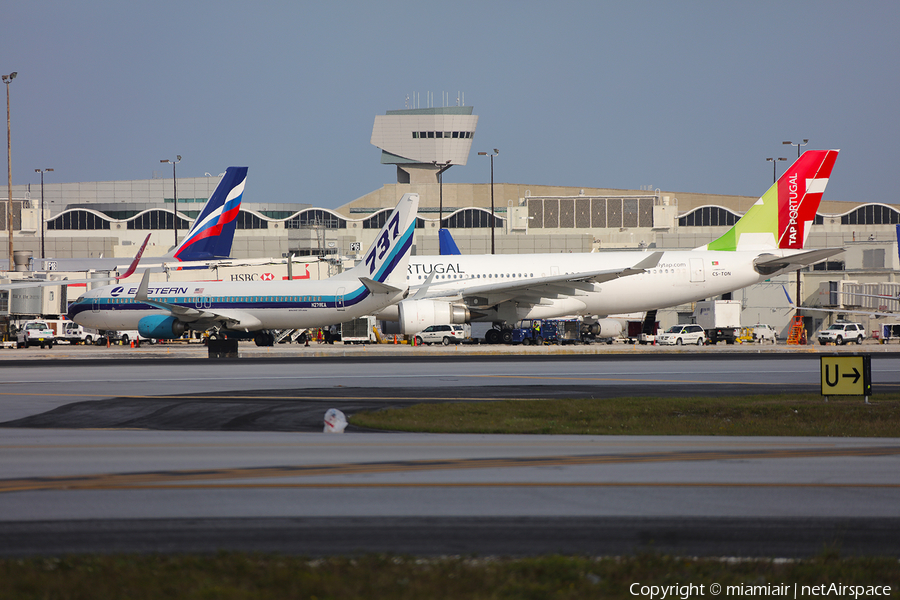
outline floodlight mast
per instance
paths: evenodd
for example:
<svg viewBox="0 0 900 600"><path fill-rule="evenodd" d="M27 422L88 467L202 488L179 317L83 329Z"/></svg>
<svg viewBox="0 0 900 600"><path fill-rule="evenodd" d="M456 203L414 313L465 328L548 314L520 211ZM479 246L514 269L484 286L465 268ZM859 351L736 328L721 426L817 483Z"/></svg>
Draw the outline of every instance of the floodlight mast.
<svg viewBox="0 0 900 600"><path fill-rule="evenodd" d="M478 152L478 155L483 156L490 156L491 165L491 255L495 254L495 225L494 192L494 179L493 158L499 154L499 150L495 148L490 155L486 152Z"/></svg>
<svg viewBox="0 0 900 600"><path fill-rule="evenodd" d="M11 180L11 138L10 115L10 99L9 84L17 77L17 72L13 72L8 75L2 75L2 81L6 84L7 108L7 130L8 152L8 197L7 218L8 240L9 262L9 271L15 270L14 257L13 230L13 214Z"/></svg>
<svg viewBox="0 0 900 600"><path fill-rule="evenodd" d="M177 155L174 161L167 159L161 159L160 163L171 163L173 168L173 194L174 198L173 221L173 227L175 239L175 246L179 245L178 244L177 229L178 225L177 208L177 187L176 170L175 165L181 162L182 157L181 155Z"/></svg>

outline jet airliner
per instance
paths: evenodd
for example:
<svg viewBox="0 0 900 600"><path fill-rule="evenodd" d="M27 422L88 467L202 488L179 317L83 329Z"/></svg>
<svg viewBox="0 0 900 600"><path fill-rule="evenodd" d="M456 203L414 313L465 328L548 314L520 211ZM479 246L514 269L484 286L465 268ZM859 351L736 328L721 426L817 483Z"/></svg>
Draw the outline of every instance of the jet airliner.
<svg viewBox="0 0 900 600"><path fill-rule="evenodd" d="M718 296L819 261L843 251L842 247L810 251L803 248L838 153L837 150L805 152L726 234L704 247L686 251L630 251L566 254L413 256L409 264L410 296L379 314L382 319L399 321L401 333L413 334L431 325L484 321L502 325L525 319L542 319L573 315L591 316L602 329L606 316L647 311ZM490 341L499 341L501 332L496 328Z"/></svg>
<svg viewBox="0 0 900 600"><path fill-rule="evenodd" d="M87 292L69 307L68 318L83 326L111 330L137 329L143 337L162 339L179 338L186 330L255 332L258 345L270 345L271 335L268 330L324 326L375 313L400 300L407 293L406 273L412 244L419 199L418 194L405 194L401 199L359 264L353 268L325 280L250 282L149 282L149 271L145 271L140 284L108 286Z"/></svg>

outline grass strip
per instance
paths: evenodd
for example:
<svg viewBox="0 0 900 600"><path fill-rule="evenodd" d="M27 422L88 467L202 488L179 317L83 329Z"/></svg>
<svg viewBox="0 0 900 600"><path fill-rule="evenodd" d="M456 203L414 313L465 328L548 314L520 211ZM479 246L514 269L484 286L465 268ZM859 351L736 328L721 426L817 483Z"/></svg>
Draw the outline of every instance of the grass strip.
<svg viewBox="0 0 900 600"><path fill-rule="evenodd" d="M707 435L754 436L900 437L900 393L879 395L867 405L862 398L833 397L827 402L817 394L761 395L713 398L703 397L679 398L640 397L601 399L514 400L452 403L426 403L403 408L356 413L349 420L354 425L371 429L413 432L608 435Z"/></svg>
<svg viewBox="0 0 900 600"><path fill-rule="evenodd" d="M689 597L710 597L710 585L720 584L722 597L738 595L793 597L794 586L846 585L861 586L892 586L888 594L895 597L900 586L900 572L897 557L841 558L835 550L825 550L817 557L800 560L745 559L737 560L683 558L652 554L606 558L555 556L516 559L451 557L430 559L385 555L315 559L277 555L223 553L213 556L103 555L0 560L0 579L3 583L3 598L9 600L40 598L50 600L163 599L270 600L274 598L388 599L444 599L557 598L561 599L634 598L642 586L704 586L703 594L693 593ZM671 590L666 597L685 597ZM771 593L789 587L790 593Z"/></svg>

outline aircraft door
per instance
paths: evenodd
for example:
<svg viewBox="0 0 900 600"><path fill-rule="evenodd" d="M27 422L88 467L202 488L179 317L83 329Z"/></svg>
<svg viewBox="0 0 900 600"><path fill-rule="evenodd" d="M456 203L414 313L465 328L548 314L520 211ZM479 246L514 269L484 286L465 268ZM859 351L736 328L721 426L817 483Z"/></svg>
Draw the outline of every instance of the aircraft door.
<svg viewBox="0 0 900 600"><path fill-rule="evenodd" d="M690 281L693 283L698 282L704 282L705 278L703 260L699 258L690 258L690 265L691 277Z"/></svg>
<svg viewBox="0 0 900 600"><path fill-rule="evenodd" d="M207 296L201 296L196 298L195 303L196 308L199 309L207 308L207 309L211 307L211 297Z"/></svg>
<svg viewBox="0 0 900 600"><path fill-rule="evenodd" d="M345 310L344 300L345 288L341 287L337 289L336 300L336 306L337 310L341 311Z"/></svg>
<svg viewBox="0 0 900 600"><path fill-rule="evenodd" d="M99 313L100 311L100 304L98 299L94 298L92 301L91 307L92 313Z"/></svg>

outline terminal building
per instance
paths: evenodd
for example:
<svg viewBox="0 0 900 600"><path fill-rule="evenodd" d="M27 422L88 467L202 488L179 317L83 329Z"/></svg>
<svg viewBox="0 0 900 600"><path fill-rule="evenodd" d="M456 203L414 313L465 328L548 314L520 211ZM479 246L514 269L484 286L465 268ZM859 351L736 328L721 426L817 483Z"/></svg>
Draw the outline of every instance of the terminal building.
<svg viewBox="0 0 900 600"><path fill-rule="evenodd" d="M463 254L532 253L602 252L611 249L693 249L724 234L759 198L755 197L686 193L675 190L626 190L523 183L481 182L491 155L502 161L492 143L484 143L484 156L476 155L479 183L442 183L442 174L451 168L465 168L473 150L478 119L472 106L395 110L376 116L370 142L381 150L381 163L396 168L396 180L331 210L299 203L270 203L264 198L253 198L250 186L239 213L232 254L236 260L294 256L316 259L352 259L369 244L400 197L410 191L421 195L414 254L438 254L438 229L449 228ZM148 232L152 236L146 256L163 256L176 242L182 238L222 176L209 174L199 178L177 178L177 199L172 178L154 177L148 180L43 184L12 185L14 245L19 270L52 270L52 258L119 257L127 264ZM769 323L782 330L795 312L785 298L800 298L803 305L853 309L868 302L851 303L819 291L847 283L900 289L897 235L900 213L895 206L874 202L825 200L821 204L807 247L847 247L847 252L795 275L785 275L733 295L744 304L744 323ZM0 187L0 269L8 269L7 187ZM660 313L661 325L690 321L693 307L681 306ZM835 318L831 312L807 317L810 332ZM9 301L0 295L0 317L10 312ZM874 309L900 310L900 306L878 301ZM864 320L848 312L847 318Z"/></svg>

